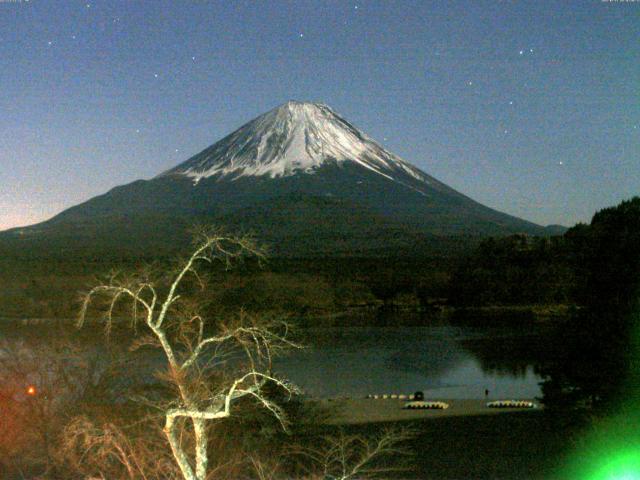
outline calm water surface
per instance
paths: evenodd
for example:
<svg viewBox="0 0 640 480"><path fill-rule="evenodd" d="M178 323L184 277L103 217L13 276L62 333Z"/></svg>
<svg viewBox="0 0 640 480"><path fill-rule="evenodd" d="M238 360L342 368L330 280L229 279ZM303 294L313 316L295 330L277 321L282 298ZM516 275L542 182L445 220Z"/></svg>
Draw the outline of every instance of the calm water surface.
<svg viewBox="0 0 640 480"><path fill-rule="evenodd" d="M484 398L486 388L490 391L490 398L533 398L541 395L539 384L541 379L534 371L535 356L543 340L539 334L525 335L510 329L485 329L449 326L428 327L323 329L306 331L309 348L290 355L276 362L275 370L301 387L309 395L321 397L345 396L360 397L370 394L399 393L412 393L420 389L433 398Z"/></svg>
<svg viewBox="0 0 640 480"><path fill-rule="evenodd" d="M412 393L420 389L431 398L484 398L485 389L489 390L491 398L533 398L541 395L539 384L541 379L533 369L544 352L545 338L541 332L530 331L523 335L523 329L493 328L476 328L447 325L425 327L364 327L308 329L302 330L303 342L309 347L275 360L275 372L299 385L307 395L318 397L361 397L371 394ZM0 327L0 337L19 339L33 336L37 337L29 348L37 349L38 342L48 342L47 327L42 325L16 328L4 322ZM145 384L153 379L153 372L165 364L158 351L157 355L138 357L135 369L131 369ZM104 344L102 332L85 329L89 344L101 351Z"/></svg>

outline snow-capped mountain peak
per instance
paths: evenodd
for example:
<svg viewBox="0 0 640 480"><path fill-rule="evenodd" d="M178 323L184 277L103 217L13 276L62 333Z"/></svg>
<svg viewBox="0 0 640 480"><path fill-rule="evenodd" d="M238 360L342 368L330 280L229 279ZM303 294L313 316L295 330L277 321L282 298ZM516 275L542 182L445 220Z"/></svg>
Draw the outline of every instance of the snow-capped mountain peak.
<svg viewBox="0 0 640 480"><path fill-rule="evenodd" d="M249 122L215 144L181 164L161 175L184 175L193 178L195 184L204 178L216 176L233 180L240 177L253 176L285 177L300 173L313 173L325 163L353 162L388 179L404 183L402 177L411 176L411 188L416 189L414 182L430 184L432 179L415 167L391 153L349 123L324 104L290 101Z"/></svg>
<svg viewBox="0 0 640 480"><path fill-rule="evenodd" d="M147 252L158 247L170 253L185 237L184 225L208 221L223 225L232 231L249 229L277 247L281 253L302 256L379 254L392 246L411 249L442 235L497 235L521 232L547 234L541 227L483 206L397 157L342 118L326 105L300 102L289 102L256 118L185 162L151 180L140 180L114 188L108 192L64 211L47 222L9 233L12 242L25 240L27 233L53 239L62 251L73 247L68 240L78 238L80 248L91 252L107 238L129 255L133 251ZM89 232L85 236L68 234L79 230Z"/></svg>

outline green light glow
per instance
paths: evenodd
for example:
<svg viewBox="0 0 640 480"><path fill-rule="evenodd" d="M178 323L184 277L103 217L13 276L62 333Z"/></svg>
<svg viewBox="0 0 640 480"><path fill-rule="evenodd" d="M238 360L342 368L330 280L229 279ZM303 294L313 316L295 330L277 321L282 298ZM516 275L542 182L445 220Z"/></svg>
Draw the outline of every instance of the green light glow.
<svg viewBox="0 0 640 480"><path fill-rule="evenodd" d="M625 441L618 437L619 444L608 441L590 441L588 447L574 454L559 478L571 480L640 480L640 445L634 441L638 439L637 435L631 442ZM637 447L630 447L630 444L636 443ZM593 448L594 443L598 443L598 448Z"/></svg>
<svg viewBox="0 0 640 480"><path fill-rule="evenodd" d="M590 432L586 436L579 440L573 453L569 458L559 478L570 480L640 480L640 387L638 371L640 367L640 320L636 314L633 345L628 386L624 396L617 401L617 415L595 422Z"/></svg>
<svg viewBox="0 0 640 480"><path fill-rule="evenodd" d="M604 461L602 465L596 470L592 476L588 477L588 480L640 480L640 450L617 455Z"/></svg>

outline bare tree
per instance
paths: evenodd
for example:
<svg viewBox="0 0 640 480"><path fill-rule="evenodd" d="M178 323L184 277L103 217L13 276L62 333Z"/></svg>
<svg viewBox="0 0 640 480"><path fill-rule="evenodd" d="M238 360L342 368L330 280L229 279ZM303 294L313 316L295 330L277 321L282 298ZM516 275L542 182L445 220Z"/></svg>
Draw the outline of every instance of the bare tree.
<svg viewBox="0 0 640 480"><path fill-rule="evenodd" d="M291 395L293 386L275 376L271 371L272 357L285 349L298 347L290 340L287 325L274 320L252 317L242 312L231 320L219 321L214 325L206 321L199 309L199 301L189 300L189 287L198 286L203 287L205 283L201 266L219 261L228 268L236 260L249 255L261 259L265 254L249 238L229 236L217 231L208 230L198 233L191 255L184 259L164 282L147 274L126 278L113 274L106 283L93 287L84 297L78 325L83 326L90 305L100 296L105 301L102 306L108 330L116 320L120 301L126 301L132 308L131 317L134 327L143 323L149 334L139 340L137 347L151 343L160 347L168 366L166 377L175 387L175 397L170 403L163 405L164 431L174 458L185 480L206 480L209 469L209 449L207 428L210 422L228 418L240 399L252 398L269 411L286 429L286 417L284 411L264 390L268 383ZM193 443L185 442L180 434L187 427L192 433Z"/></svg>
<svg viewBox="0 0 640 480"><path fill-rule="evenodd" d="M313 447L299 448L295 453L312 462L304 462L306 473L305 478L312 479L335 480L344 480L378 478L383 478L394 472L405 470L403 464L398 461L400 457L407 456L410 452L406 445L407 441L413 438L415 434L410 428L396 429L391 428L381 432L378 436L372 437L356 434L345 434L342 430L336 435L329 435L319 439Z"/></svg>

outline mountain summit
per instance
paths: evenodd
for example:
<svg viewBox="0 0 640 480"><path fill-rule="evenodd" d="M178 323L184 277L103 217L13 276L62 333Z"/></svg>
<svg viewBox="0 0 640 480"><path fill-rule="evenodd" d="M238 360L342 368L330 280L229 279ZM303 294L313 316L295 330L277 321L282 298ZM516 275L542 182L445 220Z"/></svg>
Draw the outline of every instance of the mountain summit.
<svg viewBox="0 0 640 480"><path fill-rule="evenodd" d="M315 103L290 101L256 118L197 155L160 176L180 174L193 178L196 183L205 178L216 176L231 179L246 176L286 177L299 172L314 173L320 166L331 163L352 162L388 179L401 182L406 175L429 184L428 176L413 166L388 151L338 115L327 105Z"/></svg>
<svg viewBox="0 0 640 480"><path fill-rule="evenodd" d="M7 232L1 238L38 239L47 244L56 238L61 248L93 248L102 242L105 248L145 249L176 246L187 237L186 230L193 223L213 223L234 230L250 230L280 253L297 255L358 254L402 249L411 250L418 244L426 245L437 237L461 235L547 234L543 227L489 208L456 191L390 152L323 104L290 101L254 119L183 163L149 180L141 180L119 187L63 212L47 222Z"/></svg>

